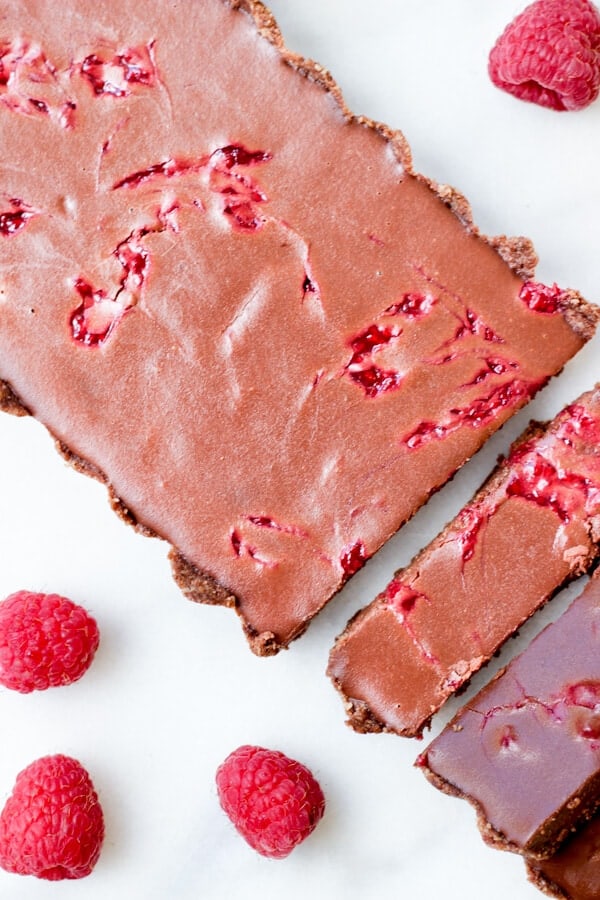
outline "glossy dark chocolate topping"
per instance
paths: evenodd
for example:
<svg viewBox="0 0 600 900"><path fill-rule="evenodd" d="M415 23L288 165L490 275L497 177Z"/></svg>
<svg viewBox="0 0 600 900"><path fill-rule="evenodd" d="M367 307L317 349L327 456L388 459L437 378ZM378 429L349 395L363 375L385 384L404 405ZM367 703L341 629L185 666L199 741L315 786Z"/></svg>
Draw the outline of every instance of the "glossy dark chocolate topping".
<svg viewBox="0 0 600 900"><path fill-rule="evenodd" d="M417 761L434 783L443 790L458 794L477 805L484 836L507 848L549 857L573 830L592 815L600 803L600 581L596 576L584 592L556 622L543 630L527 649L460 711Z"/></svg>
<svg viewBox="0 0 600 900"><path fill-rule="evenodd" d="M574 293L559 292L557 302L531 304L521 261L511 268L463 217L459 219L428 184L408 173L401 137L351 118L324 71L285 54L272 20L260 4L211 0L189 4L126 0L122 3L20 0L6 6L0 24L0 377L78 464L104 476L123 514L176 547L178 578L194 598L235 603L259 653L285 645L360 566L485 440L579 349L592 330L593 314ZM452 192L444 192L448 204L461 205ZM505 256L514 245L498 242Z"/></svg>
<svg viewBox="0 0 600 900"><path fill-rule="evenodd" d="M520 440L489 482L445 530L405 570L398 572L385 591L350 623L331 653L329 672L347 702L351 723L359 730L389 730L410 736L419 734L447 698L467 682L509 636L566 581L590 567L597 554L600 535L600 389L586 394L562 411L547 428L535 427Z"/></svg>

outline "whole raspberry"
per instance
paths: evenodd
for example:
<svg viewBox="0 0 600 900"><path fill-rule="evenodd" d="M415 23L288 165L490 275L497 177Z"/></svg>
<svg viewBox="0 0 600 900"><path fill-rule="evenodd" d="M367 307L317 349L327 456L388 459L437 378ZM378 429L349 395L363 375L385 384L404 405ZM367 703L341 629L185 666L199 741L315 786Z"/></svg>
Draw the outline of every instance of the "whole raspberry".
<svg viewBox="0 0 600 900"><path fill-rule="evenodd" d="M281 752L250 746L242 746L230 754L217 771L216 778L219 799L222 807L238 831L250 845L262 855L273 858L284 858L314 830L324 813L325 799L320 787L310 771L300 763L287 757Z"/></svg>
<svg viewBox="0 0 600 900"><path fill-rule="evenodd" d="M586 0L538 0L525 9L505 30L490 53L489 62L489 74L495 85L521 99L560 111L582 109L594 101L600 90L600 14L594 5Z"/></svg>
<svg viewBox="0 0 600 900"><path fill-rule="evenodd" d="M7 871L53 881L65 879L76 879L89 875L98 859L104 836L104 823L102 809L88 773L77 760L61 755L45 756L32 763L18 775L15 786L0 816L0 866Z"/></svg>
<svg viewBox="0 0 600 900"><path fill-rule="evenodd" d="M99 634L96 622L85 610L68 599L55 594L32 593L27 591L19 591L0 603L0 684L11 689L24 693L72 683L82 676L91 663L99 643Z"/></svg>

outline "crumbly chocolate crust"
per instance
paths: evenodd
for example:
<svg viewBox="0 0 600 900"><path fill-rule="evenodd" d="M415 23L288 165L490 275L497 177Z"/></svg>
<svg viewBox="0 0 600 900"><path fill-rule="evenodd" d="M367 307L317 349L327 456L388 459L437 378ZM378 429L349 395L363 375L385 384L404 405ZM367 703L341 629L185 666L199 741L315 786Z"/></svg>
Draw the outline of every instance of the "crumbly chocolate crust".
<svg viewBox="0 0 600 900"><path fill-rule="evenodd" d="M0 410L19 417L29 415L29 411L16 395L10 385L6 382L0 380Z"/></svg>
<svg viewBox="0 0 600 900"><path fill-rule="evenodd" d="M510 840L501 832L495 829L487 819L481 804L473 796L468 796L423 764L421 769L429 782L441 792L449 796L465 799L474 807L477 819L477 826L484 842L493 849L511 852L524 856L534 866L536 861L542 861L551 857L568 838L575 833L579 826L593 817L595 810L595 800L600 782L600 776L587 788L573 808L580 807L585 810L587 800L587 811L577 818L577 828L572 825L573 816L570 809L549 818L546 829L534 844L526 847L521 846ZM539 875L539 883L546 882L546 892L550 893L551 883ZM494 680L504 674L505 669L501 669ZM552 896L565 896L561 893Z"/></svg>
<svg viewBox="0 0 600 900"><path fill-rule="evenodd" d="M579 899L566 893L555 884L546 878L540 870L535 867L535 865L527 864L527 876L529 881L540 891L544 894L551 897L558 898L558 900L577 900Z"/></svg>
<svg viewBox="0 0 600 900"><path fill-rule="evenodd" d="M473 797L466 798L463 792L418 761L427 780L438 790L448 796L463 799L468 799L475 810L477 821L477 826L485 843L493 849L509 851L517 853L521 852L519 847L507 840L505 836L493 828L487 820L480 804ZM502 669L498 674L501 675L506 670Z"/></svg>

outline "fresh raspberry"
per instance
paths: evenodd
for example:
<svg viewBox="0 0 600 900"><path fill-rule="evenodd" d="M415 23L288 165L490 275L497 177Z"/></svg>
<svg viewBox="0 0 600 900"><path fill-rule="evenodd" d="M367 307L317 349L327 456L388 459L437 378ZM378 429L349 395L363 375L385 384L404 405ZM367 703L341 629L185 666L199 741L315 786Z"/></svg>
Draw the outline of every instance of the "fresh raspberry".
<svg viewBox="0 0 600 900"><path fill-rule="evenodd" d="M91 663L99 643L99 634L96 622L83 608L58 595L19 591L0 603L0 684L11 689L24 693L72 683L82 676Z"/></svg>
<svg viewBox="0 0 600 900"><path fill-rule="evenodd" d="M245 840L262 855L272 858L284 858L312 832L323 815L325 807L325 799L320 787L310 771L300 763L287 757L281 752L250 746L242 746L230 754L216 772L216 781L221 806Z"/></svg>
<svg viewBox="0 0 600 900"><path fill-rule="evenodd" d="M582 109L594 101L600 92L600 13L589 0L538 0L525 9L505 30L490 53L489 72L493 84L521 99L560 111Z"/></svg>
<svg viewBox="0 0 600 900"><path fill-rule="evenodd" d="M45 756L32 763L18 775L15 786L0 816L0 866L7 871L53 881L80 878L89 875L98 860L104 836L104 823L102 809L88 773L77 760L61 755Z"/></svg>

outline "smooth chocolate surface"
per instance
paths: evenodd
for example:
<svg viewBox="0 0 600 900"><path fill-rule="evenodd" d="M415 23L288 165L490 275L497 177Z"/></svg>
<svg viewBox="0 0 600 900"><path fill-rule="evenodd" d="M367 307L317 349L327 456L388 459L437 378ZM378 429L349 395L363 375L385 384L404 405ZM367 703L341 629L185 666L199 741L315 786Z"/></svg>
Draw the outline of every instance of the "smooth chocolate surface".
<svg viewBox="0 0 600 900"><path fill-rule="evenodd" d="M589 569L597 556L600 536L600 389L595 389L568 406L548 426L532 425L482 489L446 528L407 568L398 572L383 593L352 620L330 654L329 673L346 701L350 724L360 731L386 730L409 736L419 735L435 713L554 592L573 577Z"/></svg>
<svg viewBox="0 0 600 900"><path fill-rule="evenodd" d="M600 895L600 816L596 815L586 823L571 837L566 840L552 857L544 860L528 861L527 867L530 880L546 894L568 900L597 900Z"/></svg>
<svg viewBox="0 0 600 900"><path fill-rule="evenodd" d="M586 589L557 621L543 630L532 643L485 687L455 717L417 760L426 775L441 789L468 799L478 808L483 837L502 847L545 857L550 856L578 824L589 819L600 804L600 577L594 577Z"/></svg>
<svg viewBox="0 0 600 900"><path fill-rule="evenodd" d="M190 598L236 606L256 652L272 653L302 632L309 620L378 547L579 349L592 332L597 314L573 291L539 290L530 282L532 251L527 241L485 240L479 237L461 197L413 175L403 136L349 115L332 80L320 67L286 52L271 16L259 3L210 0L195 3L17 0L2 7L0 102L0 375L6 407L17 408L16 399L47 427L76 466L107 481L115 508L132 523L172 544L176 578Z"/></svg>

